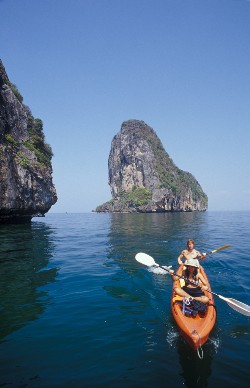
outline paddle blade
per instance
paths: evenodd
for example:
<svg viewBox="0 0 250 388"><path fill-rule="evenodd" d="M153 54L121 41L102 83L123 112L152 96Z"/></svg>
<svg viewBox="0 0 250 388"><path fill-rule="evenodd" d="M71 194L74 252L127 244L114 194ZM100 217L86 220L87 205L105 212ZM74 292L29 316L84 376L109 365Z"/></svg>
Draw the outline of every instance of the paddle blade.
<svg viewBox="0 0 250 388"><path fill-rule="evenodd" d="M210 253L212 254L218 252L218 251L226 249L230 247L232 245L225 245L223 246L211 251Z"/></svg>
<svg viewBox="0 0 250 388"><path fill-rule="evenodd" d="M160 266L156 263L155 263L154 259L150 256L147 254L141 252L136 254L135 259L139 262L145 265L150 267L151 266Z"/></svg>
<svg viewBox="0 0 250 388"><path fill-rule="evenodd" d="M220 295L218 295L219 297L220 298L224 300L231 308L244 315L249 316L250 316L250 306L243 303L232 298L227 298L223 297Z"/></svg>

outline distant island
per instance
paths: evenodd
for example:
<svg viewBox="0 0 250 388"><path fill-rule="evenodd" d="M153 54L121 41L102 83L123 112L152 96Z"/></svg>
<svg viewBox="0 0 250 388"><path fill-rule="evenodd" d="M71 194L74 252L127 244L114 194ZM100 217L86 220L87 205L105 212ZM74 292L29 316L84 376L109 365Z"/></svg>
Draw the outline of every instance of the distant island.
<svg viewBox="0 0 250 388"><path fill-rule="evenodd" d="M23 104L23 98L17 88L9 79L1 60L0 61L0 223L15 222L29 222L33 216L38 215L43 216L57 200L56 191L52 181L52 168L51 161L53 154L50 145L45 142L45 137L43 131L43 124L41 119L34 118L29 107Z"/></svg>
<svg viewBox="0 0 250 388"><path fill-rule="evenodd" d="M122 123L121 129L115 136L112 141L108 162L109 182L112 196L111 200L99 206L94 210L98 212L127 213L139 212L143 213L162 212L177 212L206 211L208 204L208 197L203 191L200 185L193 175L178 168L174 163L165 150L160 140L153 129L144 122L137 120L129 120Z"/></svg>

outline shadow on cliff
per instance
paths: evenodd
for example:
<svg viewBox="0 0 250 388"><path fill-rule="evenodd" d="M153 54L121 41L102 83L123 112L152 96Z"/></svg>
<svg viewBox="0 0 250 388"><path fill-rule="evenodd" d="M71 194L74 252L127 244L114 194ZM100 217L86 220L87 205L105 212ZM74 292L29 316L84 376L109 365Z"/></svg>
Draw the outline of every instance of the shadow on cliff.
<svg viewBox="0 0 250 388"><path fill-rule="evenodd" d="M0 329L0 340L2 340L11 333L19 329L27 323L36 319L42 314L49 302L49 298L47 293L42 287L56 280L57 268L49 268L49 263L54 249L52 235L53 231L49 226L41 222L36 223L17 225L0 225L0 232L0 310L1 314Z"/></svg>

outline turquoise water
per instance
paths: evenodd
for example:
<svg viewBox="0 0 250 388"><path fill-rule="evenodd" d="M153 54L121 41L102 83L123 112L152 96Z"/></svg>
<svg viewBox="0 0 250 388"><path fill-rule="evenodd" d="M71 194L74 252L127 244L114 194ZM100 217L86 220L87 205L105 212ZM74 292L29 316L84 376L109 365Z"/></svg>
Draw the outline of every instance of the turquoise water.
<svg viewBox="0 0 250 388"><path fill-rule="evenodd" d="M137 252L149 253L161 265L172 265L177 268L177 257L189 237L196 239L196 248L206 252L230 243L231 248L210 256L203 263L214 291L226 297L232 297L250 305L249 264L250 240L250 213L236 212L206 212L208 213L144 214L49 214L44 218L34 218L31 225L0 225L0 386L7 387L178 387L247 387L250 382L250 320L232 309L224 302L216 297L218 315L216 324L207 343L203 346L204 358L200 360L195 351L191 350L180 337L169 308L172 282L169 275L151 272L147 268L135 261L134 257Z"/></svg>

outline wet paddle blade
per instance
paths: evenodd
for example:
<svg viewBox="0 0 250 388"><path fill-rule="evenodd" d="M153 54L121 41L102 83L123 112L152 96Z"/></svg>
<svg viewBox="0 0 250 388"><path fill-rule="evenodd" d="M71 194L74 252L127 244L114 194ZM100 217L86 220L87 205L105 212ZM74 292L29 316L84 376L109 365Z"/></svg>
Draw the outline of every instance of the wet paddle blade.
<svg viewBox="0 0 250 388"><path fill-rule="evenodd" d="M150 256L147 254L141 252L136 254L135 259L139 262L145 265L150 267L151 266L160 266L156 263L155 263L154 259Z"/></svg>
<svg viewBox="0 0 250 388"><path fill-rule="evenodd" d="M212 254L218 252L218 251L226 249L230 247L232 245L225 245L223 246L211 251L210 254Z"/></svg>
<svg viewBox="0 0 250 388"><path fill-rule="evenodd" d="M250 306L243 303L232 298L226 298L220 295L218 295L219 297L220 298L224 300L231 308L244 315L249 316L250 316Z"/></svg>

